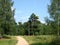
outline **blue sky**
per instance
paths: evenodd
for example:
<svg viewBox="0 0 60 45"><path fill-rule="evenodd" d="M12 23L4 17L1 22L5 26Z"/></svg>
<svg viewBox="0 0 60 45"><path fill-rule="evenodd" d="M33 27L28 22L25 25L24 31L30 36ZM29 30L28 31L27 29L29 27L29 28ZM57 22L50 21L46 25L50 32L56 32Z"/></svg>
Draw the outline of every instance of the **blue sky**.
<svg viewBox="0 0 60 45"><path fill-rule="evenodd" d="M49 16L48 12L48 8L47 10L48 6L46 5L50 4L50 0L13 0L14 2L14 6L12 7L16 8L15 13L15 18L16 22L24 22L28 21L29 18L32 13L35 13L38 17L39 15L39 19L43 24L44 22L44 17Z"/></svg>

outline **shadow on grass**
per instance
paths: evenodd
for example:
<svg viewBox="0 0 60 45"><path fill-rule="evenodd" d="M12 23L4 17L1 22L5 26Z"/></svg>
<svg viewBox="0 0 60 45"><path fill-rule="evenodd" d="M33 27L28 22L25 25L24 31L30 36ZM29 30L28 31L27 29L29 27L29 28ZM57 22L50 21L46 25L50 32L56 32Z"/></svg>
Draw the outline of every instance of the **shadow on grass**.
<svg viewBox="0 0 60 45"><path fill-rule="evenodd" d="M49 43L43 43L45 44L39 43L34 43L30 45L52 45Z"/></svg>
<svg viewBox="0 0 60 45"><path fill-rule="evenodd" d="M50 43L34 43L29 45L60 45L60 42L58 43L54 41Z"/></svg>

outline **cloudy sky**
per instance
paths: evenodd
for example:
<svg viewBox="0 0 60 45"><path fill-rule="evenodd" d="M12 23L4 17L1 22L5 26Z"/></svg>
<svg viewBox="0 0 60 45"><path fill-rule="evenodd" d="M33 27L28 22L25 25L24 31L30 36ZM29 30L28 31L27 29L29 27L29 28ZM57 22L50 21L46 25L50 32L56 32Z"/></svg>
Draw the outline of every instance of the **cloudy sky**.
<svg viewBox="0 0 60 45"><path fill-rule="evenodd" d="M49 16L48 11L47 7L48 9L48 4L50 4L50 0L13 0L14 2L14 6L12 6L16 9L15 12L15 18L16 22L24 22L28 21L29 18L32 13L35 13L38 17L39 15L39 19L43 24L44 22L44 17Z"/></svg>

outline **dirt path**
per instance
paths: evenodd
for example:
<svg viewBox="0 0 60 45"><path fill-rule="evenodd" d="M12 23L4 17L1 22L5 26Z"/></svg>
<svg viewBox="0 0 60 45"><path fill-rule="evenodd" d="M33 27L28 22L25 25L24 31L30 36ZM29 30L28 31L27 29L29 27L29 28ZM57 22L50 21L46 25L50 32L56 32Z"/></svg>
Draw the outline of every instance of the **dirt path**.
<svg viewBox="0 0 60 45"><path fill-rule="evenodd" d="M19 36L16 37L18 41L16 45L29 45L27 41L23 38Z"/></svg>

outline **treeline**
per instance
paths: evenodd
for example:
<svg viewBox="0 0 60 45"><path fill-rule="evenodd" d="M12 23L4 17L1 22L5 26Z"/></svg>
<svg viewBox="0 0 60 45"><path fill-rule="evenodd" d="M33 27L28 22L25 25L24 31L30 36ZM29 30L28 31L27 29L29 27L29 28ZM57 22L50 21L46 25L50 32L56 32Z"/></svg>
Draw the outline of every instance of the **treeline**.
<svg viewBox="0 0 60 45"><path fill-rule="evenodd" d="M48 11L50 15L50 18L45 18L46 23L44 24L43 24L39 21L39 17L37 16L33 13L31 15L28 21L23 23L22 22L18 22L18 25L15 21L14 17L15 13L14 15L15 11L15 9L12 10L13 4L14 2L11 0L0 0L0 35L5 35L3 34L10 35L59 35L60 33L60 0L52 0L50 5L48 5Z"/></svg>

